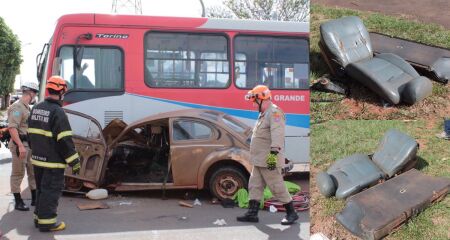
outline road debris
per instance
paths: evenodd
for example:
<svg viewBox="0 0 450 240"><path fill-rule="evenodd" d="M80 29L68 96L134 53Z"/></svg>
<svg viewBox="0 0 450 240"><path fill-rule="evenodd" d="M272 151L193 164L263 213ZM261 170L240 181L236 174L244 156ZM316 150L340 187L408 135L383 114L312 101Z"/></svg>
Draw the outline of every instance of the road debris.
<svg viewBox="0 0 450 240"><path fill-rule="evenodd" d="M132 205L132 202L130 201L121 201L119 204L119 206L124 205Z"/></svg>
<svg viewBox="0 0 450 240"><path fill-rule="evenodd" d="M276 207L272 205L270 205L269 210L271 213L276 213L278 211Z"/></svg>
<svg viewBox="0 0 450 240"><path fill-rule="evenodd" d="M198 198L196 198L193 205L195 206L196 205L201 206L202 204Z"/></svg>
<svg viewBox="0 0 450 240"><path fill-rule="evenodd" d="M108 197L108 193L106 189L96 189L89 191L86 195L86 197L93 200L106 199Z"/></svg>
<svg viewBox="0 0 450 240"><path fill-rule="evenodd" d="M85 203L81 203L77 204L77 208L78 207L80 211L86 210L103 209L108 209L110 208L106 203L102 202L89 202Z"/></svg>
<svg viewBox="0 0 450 240"><path fill-rule="evenodd" d="M183 201L179 201L179 205L185 207L193 208L193 205L185 202Z"/></svg>
<svg viewBox="0 0 450 240"><path fill-rule="evenodd" d="M214 225L223 226L223 225L227 225L226 221L223 219L218 219L214 222L213 223Z"/></svg>

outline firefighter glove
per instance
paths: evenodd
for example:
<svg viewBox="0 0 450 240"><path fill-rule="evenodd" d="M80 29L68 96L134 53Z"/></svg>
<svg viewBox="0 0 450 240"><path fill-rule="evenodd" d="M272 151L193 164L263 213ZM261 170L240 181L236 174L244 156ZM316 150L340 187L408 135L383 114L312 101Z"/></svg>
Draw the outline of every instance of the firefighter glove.
<svg viewBox="0 0 450 240"><path fill-rule="evenodd" d="M278 152L274 151L272 151L268 154L266 162L267 163L267 167L269 170L273 170L276 169L277 161L277 156Z"/></svg>
<svg viewBox="0 0 450 240"><path fill-rule="evenodd" d="M76 159L71 166L72 168L72 174L74 175L78 175L80 171L81 166L80 163L79 159Z"/></svg>

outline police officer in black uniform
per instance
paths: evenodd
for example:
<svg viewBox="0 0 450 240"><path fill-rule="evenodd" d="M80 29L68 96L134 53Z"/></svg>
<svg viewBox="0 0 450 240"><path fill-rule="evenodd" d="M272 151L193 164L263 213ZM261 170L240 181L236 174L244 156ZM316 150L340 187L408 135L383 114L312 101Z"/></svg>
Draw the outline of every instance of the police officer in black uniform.
<svg viewBox="0 0 450 240"><path fill-rule="evenodd" d="M34 171L37 185L37 200L34 215L35 225L41 231L57 231L65 229L65 222L57 222L57 208L59 199L64 186L64 172L67 165L71 166L74 174L78 174L80 169L80 161L73 142L71 128L67 117L61 106L64 93L68 90L65 80L58 76L52 76L47 82L46 89L48 90L49 96L42 102L33 107L29 119L28 134L30 146L32 150L31 161L34 167Z"/></svg>

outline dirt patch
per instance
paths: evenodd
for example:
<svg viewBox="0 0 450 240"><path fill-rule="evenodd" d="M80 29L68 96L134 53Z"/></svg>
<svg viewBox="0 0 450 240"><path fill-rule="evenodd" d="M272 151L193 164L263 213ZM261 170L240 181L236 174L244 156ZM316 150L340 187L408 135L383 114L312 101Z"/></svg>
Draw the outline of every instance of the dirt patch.
<svg viewBox="0 0 450 240"><path fill-rule="evenodd" d="M438 218L433 218L431 221L434 223L432 224L439 225L446 224L446 220L442 217L436 217Z"/></svg>
<svg viewBox="0 0 450 240"><path fill-rule="evenodd" d="M377 12L389 15L403 17L429 23L435 23L443 26L448 29L450 29L450 1L446 0L430 0L426 1L422 0L411 0L407 1L401 0L380 0L376 1L358 0L354 0L350 1L346 0L312 0L312 3L317 4L317 3L330 6L348 8L358 10Z"/></svg>
<svg viewBox="0 0 450 240"><path fill-rule="evenodd" d="M420 149L421 150L423 151L424 150L428 147L427 146L428 141L424 139L417 139L415 140L419 143Z"/></svg>

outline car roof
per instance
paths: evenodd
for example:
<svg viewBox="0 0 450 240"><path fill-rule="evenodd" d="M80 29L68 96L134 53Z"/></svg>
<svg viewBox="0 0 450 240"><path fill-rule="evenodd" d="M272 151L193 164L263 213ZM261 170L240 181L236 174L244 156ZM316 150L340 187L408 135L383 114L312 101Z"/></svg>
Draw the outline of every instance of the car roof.
<svg viewBox="0 0 450 240"><path fill-rule="evenodd" d="M202 109L186 109L174 111L164 112L152 115L131 123L127 125L127 127L121 132L127 132L131 129L144 125L148 122L171 118L195 118L205 120L213 123L220 127L225 129L229 131L234 135L245 140L247 136L251 130L250 126L229 115L219 111ZM228 118L233 120L246 130L243 132L238 132L234 130L226 124L222 120L225 116Z"/></svg>
<svg viewBox="0 0 450 240"><path fill-rule="evenodd" d="M215 122L219 122L218 121L204 116L204 113L209 114L215 115L218 119L227 114L217 111L213 110L197 109L182 109L184 110L171 111L167 112L163 112L151 115L131 123L127 125L130 126L134 126L143 124L147 122L156 120L161 119L169 118L184 117L190 117L203 119Z"/></svg>

